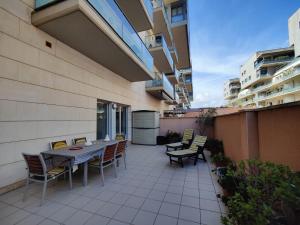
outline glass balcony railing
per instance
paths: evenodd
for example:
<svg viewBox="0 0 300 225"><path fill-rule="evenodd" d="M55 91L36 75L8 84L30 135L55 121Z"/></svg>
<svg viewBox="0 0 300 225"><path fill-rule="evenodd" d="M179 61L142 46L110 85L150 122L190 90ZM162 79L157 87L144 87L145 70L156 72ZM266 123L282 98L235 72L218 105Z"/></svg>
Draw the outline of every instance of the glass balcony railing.
<svg viewBox="0 0 300 225"><path fill-rule="evenodd" d="M114 0L87 0L100 16L104 18L104 19L122 39L128 46L137 56L145 65L149 71L153 72L153 59L151 55L143 42L137 33L132 26L128 21Z"/></svg>
<svg viewBox="0 0 300 225"><path fill-rule="evenodd" d="M153 72L153 58L152 56L138 34L129 22L123 13L114 0L86 0L105 21L133 52L140 59L150 72ZM62 0L36 0L35 5L36 9L40 9L61 1Z"/></svg>
<svg viewBox="0 0 300 225"><path fill-rule="evenodd" d="M145 42L147 47L149 48L162 47L165 54L171 67L173 67L173 61L172 57L165 40L164 36L161 34L158 34L154 35L150 35L145 38L146 40Z"/></svg>
<svg viewBox="0 0 300 225"><path fill-rule="evenodd" d="M283 88L270 92L266 94L262 94L257 97L257 100L262 101L266 100L267 99L272 98L286 94L290 94L297 91L300 91L300 84L296 84L293 86Z"/></svg>
<svg viewBox="0 0 300 225"><path fill-rule="evenodd" d="M63 1L61 0L36 0L35 3L35 8L36 10L46 7L55 3L58 2Z"/></svg>
<svg viewBox="0 0 300 225"><path fill-rule="evenodd" d="M293 60L294 58L295 57L285 56L287 57L283 57L271 59L264 59L258 62L257 60L254 64L255 68L257 68L265 64L280 63L286 63Z"/></svg>
<svg viewBox="0 0 300 225"><path fill-rule="evenodd" d="M146 88L148 88L161 87L165 93L166 92L173 100L174 98L174 88L173 86L165 75L164 76L163 74L162 79L159 79L146 81Z"/></svg>
<svg viewBox="0 0 300 225"><path fill-rule="evenodd" d="M172 41L173 38L171 28L171 24L168 18L168 14L165 6L163 0L153 0L152 3L153 3L153 7L154 9L161 8L163 13L164 17L167 27L168 32L171 38Z"/></svg>
<svg viewBox="0 0 300 225"><path fill-rule="evenodd" d="M151 0L143 0L144 4L146 8L147 12L153 22L153 8Z"/></svg>

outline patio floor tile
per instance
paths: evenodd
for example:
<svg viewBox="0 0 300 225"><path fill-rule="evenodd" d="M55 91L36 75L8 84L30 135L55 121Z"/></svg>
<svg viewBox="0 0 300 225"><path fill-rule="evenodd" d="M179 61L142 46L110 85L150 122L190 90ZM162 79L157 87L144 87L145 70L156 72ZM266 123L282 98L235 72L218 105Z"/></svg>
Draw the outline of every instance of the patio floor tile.
<svg viewBox="0 0 300 225"><path fill-rule="evenodd" d="M67 181L63 179L50 183L44 204L40 206L42 186L34 183L30 185L26 201L22 201L24 187L0 196L0 225L23 225L31 225L40 224L45 225L68 224L77 225L122 225L126 224L141 225L201 225L220 225L220 209L226 213L226 207L219 208L221 203L216 197L216 192L220 191L215 175L210 174L210 164L200 161L195 167L192 161L185 161L184 169L175 164L170 167L168 158L165 154L165 146L151 146L129 145L127 153L127 167L125 171L123 161L120 161L120 165L117 169L118 177L114 177L112 168L106 168L105 173L105 186L103 186L97 170L89 170L88 186L82 186L82 170L78 170L73 176L73 190L69 189Z"/></svg>
<svg viewBox="0 0 300 225"><path fill-rule="evenodd" d="M123 206L123 207L119 209L119 210L115 215L113 218L120 221L124 222L131 223L131 222L134 218L138 211L137 209L132 208L125 206Z"/></svg>
<svg viewBox="0 0 300 225"><path fill-rule="evenodd" d="M155 222L155 225L176 225L177 223L177 219L172 217L162 215L158 215Z"/></svg>
<svg viewBox="0 0 300 225"><path fill-rule="evenodd" d="M153 225L157 215L153 213L140 210L137 214L133 222L134 225Z"/></svg>
<svg viewBox="0 0 300 225"><path fill-rule="evenodd" d="M179 217L181 219L191 221L198 223L200 223L200 211L199 209L185 206L181 206L180 208Z"/></svg>
<svg viewBox="0 0 300 225"><path fill-rule="evenodd" d="M161 214L173 217L178 217L179 210L180 206L179 205L167 203L163 202L159 211L159 214Z"/></svg>

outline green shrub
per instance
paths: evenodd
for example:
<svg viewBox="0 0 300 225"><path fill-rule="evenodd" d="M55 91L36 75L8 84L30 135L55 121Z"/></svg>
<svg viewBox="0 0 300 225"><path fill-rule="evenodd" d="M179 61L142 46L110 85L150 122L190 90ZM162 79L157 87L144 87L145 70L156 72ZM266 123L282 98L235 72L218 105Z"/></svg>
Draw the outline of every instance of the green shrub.
<svg viewBox="0 0 300 225"><path fill-rule="evenodd" d="M262 162L255 160L241 161L235 170L229 170L226 175L233 177L236 186L234 195L230 197L227 203L229 211L228 217L222 217L223 224L228 225L280 225L278 224L296 225L297 221L296 214L300 208L300 186L299 177L286 166L278 165L268 162Z"/></svg>
<svg viewBox="0 0 300 225"><path fill-rule="evenodd" d="M226 157L223 153L219 152L221 153L216 154L211 157L211 161L218 167L224 167L230 164L231 162L230 158Z"/></svg>

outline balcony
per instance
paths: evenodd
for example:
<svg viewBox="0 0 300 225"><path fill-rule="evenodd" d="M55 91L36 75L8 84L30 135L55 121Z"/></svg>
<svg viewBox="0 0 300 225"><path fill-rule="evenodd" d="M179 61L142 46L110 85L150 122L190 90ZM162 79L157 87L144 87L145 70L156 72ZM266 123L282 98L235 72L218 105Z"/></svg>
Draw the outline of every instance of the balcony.
<svg viewBox="0 0 300 225"><path fill-rule="evenodd" d="M127 1L121 0L116 0L116 1L121 9L124 13L130 22L135 28L138 32L148 30L153 28L153 7L151 1L152 0L125 0Z"/></svg>
<svg viewBox="0 0 300 225"><path fill-rule="evenodd" d="M300 84L296 84L296 85L288 87L282 88L278 88L270 92L264 94L260 94L257 98L257 99L259 102L274 98L279 97L285 95L293 94L298 93L300 93Z"/></svg>
<svg viewBox="0 0 300 225"><path fill-rule="evenodd" d="M178 63L177 65L178 69L188 68L191 67L190 57L189 42L189 26L188 22L187 5L185 4L179 7L183 9L181 14L173 14L172 12L171 20L171 24L174 40L178 55ZM172 11L175 10L173 6Z"/></svg>
<svg viewBox="0 0 300 225"><path fill-rule="evenodd" d="M153 58L135 30L128 21L114 0L104 0L100 1L94 0L69 0L67 1L36 1L36 10L32 15L32 23L40 29L80 52L100 64L106 67L117 74L130 81L142 81L154 78L153 69Z"/></svg>
<svg viewBox="0 0 300 225"><path fill-rule="evenodd" d="M153 3L154 13L153 17L154 23L154 30L153 28L154 33L162 33L163 35L166 39L167 46L172 46L173 44L173 36L171 26L171 24L168 18L168 14L165 6L163 0L154 0Z"/></svg>
<svg viewBox="0 0 300 225"><path fill-rule="evenodd" d="M178 56L177 49L174 47L169 47L170 52L173 60L175 65L176 64L178 63Z"/></svg>
<svg viewBox="0 0 300 225"><path fill-rule="evenodd" d="M179 84L180 74L180 72L175 68L174 67L174 72L172 73L166 74L166 75L171 83L174 85Z"/></svg>
<svg viewBox="0 0 300 225"><path fill-rule="evenodd" d="M290 62L295 58L293 57L288 56L284 57L280 57L271 59L262 59L261 61L257 61L254 63L254 67L257 69L262 68L260 67L271 66L275 66L284 64L288 64Z"/></svg>
<svg viewBox="0 0 300 225"><path fill-rule="evenodd" d="M155 35L151 35L146 37L145 39L146 45L154 59L154 63L158 70L163 73L172 73L174 65L172 57L164 38L165 37L161 34L157 34Z"/></svg>
<svg viewBox="0 0 300 225"><path fill-rule="evenodd" d="M172 85L169 81L167 77L164 74L161 79L152 80L146 81L146 91L150 94L158 99L163 100L173 100L174 98L174 89Z"/></svg>
<svg viewBox="0 0 300 225"><path fill-rule="evenodd" d="M174 95L174 99L170 99L165 101L167 104L172 105L178 105L180 102L180 100L178 95L175 91Z"/></svg>

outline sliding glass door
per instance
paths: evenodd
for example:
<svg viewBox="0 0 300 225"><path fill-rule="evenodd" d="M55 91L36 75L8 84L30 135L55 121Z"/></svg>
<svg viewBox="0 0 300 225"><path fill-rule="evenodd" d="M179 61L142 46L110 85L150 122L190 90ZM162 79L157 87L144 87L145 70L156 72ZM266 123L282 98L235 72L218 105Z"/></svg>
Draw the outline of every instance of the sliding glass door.
<svg viewBox="0 0 300 225"><path fill-rule="evenodd" d="M108 135L108 123L109 119L108 110L108 104L104 102L99 102L101 101L97 102L97 139L104 139L106 135L107 133Z"/></svg>
<svg viewBox="0 0 300 225"><path fill-rule="evenodd" d="M116 110L116 132L117 134L121 134L125 136L126 138L127 134L128 127L127 118L127 107L125 106L118 106Z"/></svg>

